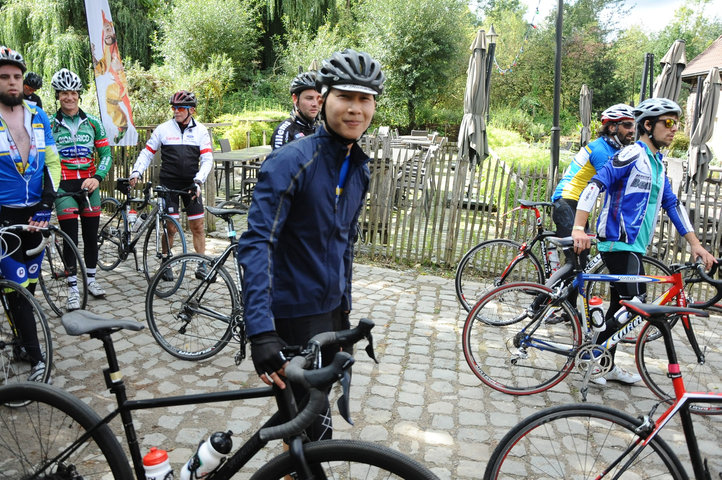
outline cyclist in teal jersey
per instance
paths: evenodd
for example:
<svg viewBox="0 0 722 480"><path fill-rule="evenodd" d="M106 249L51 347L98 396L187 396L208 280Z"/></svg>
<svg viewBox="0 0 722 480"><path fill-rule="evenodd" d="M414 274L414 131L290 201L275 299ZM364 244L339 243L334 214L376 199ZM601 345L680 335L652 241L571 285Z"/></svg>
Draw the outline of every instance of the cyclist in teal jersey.
<svg viewBox="0 0 722 480"><path fill-rule="evenodd" d="M52 120L52 130L59 153L62 166L62 175L59 192L77 192L87 188L89 205L71 196L59 198L56 203L57 216L61 228L78 245L78 215L82 230L84 258L87 274L87 291L95 297L104 297L105 291L96 278L98 253L97 238L100 215L100 195L98 187L110 170L112 163L111 151L104 127L98 118L85 112L79 108L80 93L83 84L77 74L63 68L54 74L51 83L61 107ZM72 272L68 279L68 310L80 309L80 302L76 276ZM64 254L69 265L75 260L69 248ZM94 158L96 151L99 158L97 166Z"/></svg>
<svg viewBox="0 0 722 480"><path fill-rule="evenodd" d="M21 224L42 228L47 227L60 175L58 156L47 115L35 104L23 100L23 74L26 69L23 57L18 53L4 46L0 46L0 161L0 223ZM38 231L24 231L14 235L4 235L0 244L0 270L5 278L17 282L34 294L39 276L44 250L32 257L28 257L26 252L40 245L42 237ZM31 363L30 380L38 380L43 378L46 366L39 344L32 306L16 293L8 294L9 306L17 325L24 347L23 358Z"/></svg>
<svg viewBox="0 0 722 480"><path fill-rule="evenodd" d="M708 270L716 260L701 244L694 231L686 211L672 190L665 169L661 149L670 145L679 126L680 107L673 101L663 98L650 98L640 103L634 110L639 140L618 152L591 180L580 196L572 233L574 240L574 251L578 253L589 248L591 242L584 230L584 226L600 192L606 191L604 205L597 219L598 249L610 273L618 274L644 275L642 257L652 240L660 209L664 208L676 229L689 242L692 258L700 257ZM610 309L606 313L606 329L600 333L597 342L601 344L618 331L627 319L626 313L616 314L621 310L620 300L644 300L646 295L645 283L611 283ZM603 378L629 384L638 382L642 377L616 366ZM616 346L609 350L614 360Z"/></svg>

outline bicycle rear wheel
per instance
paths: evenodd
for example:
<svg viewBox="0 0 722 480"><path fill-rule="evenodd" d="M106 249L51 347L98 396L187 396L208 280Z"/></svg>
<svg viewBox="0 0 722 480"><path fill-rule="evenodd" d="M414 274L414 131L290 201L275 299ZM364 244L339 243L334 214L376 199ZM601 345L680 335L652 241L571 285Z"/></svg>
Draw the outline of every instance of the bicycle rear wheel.
<svg viewBox="0 0 722 480"><path fill-rule="evenodd" d="M544 270L540 262L530 250L526 250L523 255L517 259L521 252L521 245L511 240L503 239L495 239L482 242L471 249L463 256L457 268L455 280L455 285L457 297L463 308L468 312L477 301L487 292L493 288L507 283L520 282L544 283Z"/></svg>
<svg viewBox="0 0 722 480"><path fill-rule="evenodd" d="M4 319L0 320L0 385L8 385L27 381L33 372L32 365L41 358L45 366L44 371L38 370L33 381L44 383L50 381L53 353L51 335L45 316L37 300L32 296L28 290L16 283L5 279L0 279L0 302ZM16 318L16 310L9 307L19 302L24 302L23 314L30 309L35 326L35 330L31 336L36 337L38 342L36 347L33 338L27 339L22 338L18 327L20 319ZM35 349L39 347L39 352Z"/></svg>
<svg viewBox="0 0 722 480"><path fill-rule="evenodd" d="M378 445L361 441L345 440L327 440L304 444L305 459L318 478L359 479L396 479L419 480L438 480L438 477L421 464L397 451ZM285 453L272 459L252 476L250 480L269 480L295 477L297 470L289 453Z"/></svg>
<svg viewBox="0 0 722 480"><path fill-rule="evenodd" d="M87 274L85 265L78 249L74 242L61 229L51 231L51 238L46 246L39 283L46 301L56 315L61 316L67 309L69 287L68 282L69 277L76 277L81 310L86 308L88 295L86 283ZM66 260L64 252L67 248L73 260Z"/></svg>
<svg viewBox="0 0 722 480"><path fill-rule="evenodd" d="M175 218L161 214L158 223L153 223L148 230L143 247L143 266L146 279L150 284L153 277L158 271L163 263L173 258L186 253L187 249L185 236L179 223ZM160 224L159 230L155 227Z"/></svg>
<svg viewBox="0 0 722 480"><path fill-rule="evenodd" d="M552 407L533 414L515 426L502 439L492 454L484 475L484 480L507 479L586 479L597 478L606 469L610 469L605 478L616 478L617 473L623 478L646 479L658 478L673 479L688 479L684 469L676 456L665 442L657 435L627 469L622 468L632 455L624 450L642 439L634 430L643 422L622 412L604 406L589 404L572 404Z"/></svg>
<svg viewBox="0 0 722 480"><path fill-rule="evenodd" d="M0 387L0 479L39 478L76 479L81 478L87 480L112 478L125 480L135 478L122 448L107 424L101 426L92 433L89 439L79 444L76 449L63 455L86 432L101 422L100 417L83 402L62 390L50 385L27 383L16 385ZM50 463L45 470L38 470L54 458L61 458ZM8 408L8 404L25 404L18 408Z"/></svg>
<svg viewBox="0 0 722 480"><path fill-rule="evenodd" d="M230 275L223 266L218 267L217 274L207 282L202 275L196 275L200 262L204 262L209 270L213 259L193 253L175 257L165 264L153 279L146 295L146 317L150 331L161 347L173 356L186 360L199 360L211 357L227 345L231 338L234 325L241 321L242 309L240 303L240 296ZM166 280L165 271L172 272L173 280Z"/></svg>
<svg viewBox="0 0 722 480"><path fill-rule="evenodd" d="M566 300L552 300L551 291L548 287L527 283L514 283L499 287L491 291L477 303L467 317L462 334L462 343L465 359L475 375L488 386L507 394L524 395L537 393L551 388L568 375L574 365L576 353L583 340L582 329L576 313Z"/></svg>
<svg viewBox="0 0 722 480"><path fill-rule="evenodd" d="M677 318L671 330L675 349L686 389L692 392L720 392L719 369L722 364L722 318L717 314L706 318L697 316L689 317L696 340L704 356L701 363L695 354L685 330L682 318ZM635 350L637 368L645 384L660 398L670 403L674 402L675 394L668 373L668 358L663 340L655 327L646 322L640 333ZM691 412L701 414L722 414L722 404L706 403L700 403L689 406Z"/></svg>
<svg viewBox="0 0 722 480"><path fill-rule="evenodd" d="M110 197L102 200L101 205L101 212L98 235L98 267L106 271L112 270L118 266L122 259L123 244L122 240L124 233L125 224L124 220L125 212L121 210L121 203L114 198Z"/></svg>

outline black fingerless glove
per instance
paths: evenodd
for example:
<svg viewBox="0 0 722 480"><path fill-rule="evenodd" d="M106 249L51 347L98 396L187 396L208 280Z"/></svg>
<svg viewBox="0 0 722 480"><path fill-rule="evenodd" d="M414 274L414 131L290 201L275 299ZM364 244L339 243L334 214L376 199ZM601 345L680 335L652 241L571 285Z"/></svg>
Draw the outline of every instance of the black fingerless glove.
<svg viewBox="0 0 722 480"><path fill-rule="evenodd" d="M265 373L270 374L279 370L283 367L287 360L282 352L282 348L287 345L278 335L275 331L267 332L250 337L251 345L251 355L255 370L260 375Z"/></svg>

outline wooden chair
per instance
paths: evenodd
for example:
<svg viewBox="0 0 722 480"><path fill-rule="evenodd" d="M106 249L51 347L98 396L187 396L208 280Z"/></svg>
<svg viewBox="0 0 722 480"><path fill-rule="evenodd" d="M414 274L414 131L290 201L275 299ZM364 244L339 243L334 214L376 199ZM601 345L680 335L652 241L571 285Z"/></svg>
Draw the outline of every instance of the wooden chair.
<svg viewBox="0 0 722 480"><path fill-rule="evenodd" d="M215 168L216 190L216 196L219 195L224 173L224 168ZM224 153L232 150L229 139L225 138L222 138L218 140L220 148L220 151Z"/></svg>

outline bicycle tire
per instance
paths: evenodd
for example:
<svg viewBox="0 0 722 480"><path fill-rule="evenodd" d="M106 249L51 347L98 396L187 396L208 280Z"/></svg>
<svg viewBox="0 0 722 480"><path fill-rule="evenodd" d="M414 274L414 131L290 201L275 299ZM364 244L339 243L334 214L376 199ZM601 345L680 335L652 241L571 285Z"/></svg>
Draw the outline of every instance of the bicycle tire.
<svg viewBox="0 0 722 480"><path fill-rule="evenodd" d="M60 229L51 231L51 239L46 246L45 255L41 267L41 273L39 281L44 297L48 305L57 316L62 316L67 309L68 287L67 280L69 276L75 276L77 280L77 285L80 301L80 309L86 309L88 297L87 284L87 274L85 265L77 246L67 234ZM74 258L75 268L72 268L65 258L64 253L65 245L69 249Z"/></svg>
<svg viewBox="0 0 722 480"><path fill-rule="evenodd" d="M325 440L305 444L303 448L305 459L314 472L318 472L315 478L369 479L373 478L419 480L438 480L437 476L421 464L401 453L383 446L367 442L350 440ZM251 476L251 480L268 480L290 478L297 470L289 453L284 453L272 459Z"/></svg>
<svg viewBox="0 0 722 480"><path fill-rule="evenodd" d="M101 209L100 222L98 234L98 267L106 271L112 270L118 266L123 258L123 236L125 233L125 212L121 210L121 203L114 198L109 197L101 200Z"/></svg>
<svg viewBox="0 0 722 480"><path fill-rule="evenodd" d="M589 298L596 296L602 299L603 302L602 307L605 312L608 310L610 298L610 282L588 282L587 287ZM647 256L643 256L642 259L645 275L666 276L672 275L671 269L666 265L657 259ZM670 288L671 284L667 283L646 283L647 295L647 301L651 301L657 298ZM620 343L634 344L637 340L638 330L635 329L622 339ZM604 262L600 262L590 273L599 274L609 274L609 271Z"/></svg>
<svg viewBox="0 0 722 480"><path fill-rule="evenodd" d="M672 326L671 330L678 361L687 391L694 392L719 392L718 370L722 360L722 318L716 314L706 318L695 316L689 317L697 343L704 355L704 361L699 363L679 317ZM646 322L640 333L635 350L635 358L638 371L644 382L656 396L670 404L675 400L675 393L668 375L668 358L663 340L654 326ZM722 405L710 403L697 403L690 406L690 411L697 414L714 415L722 414Z"/></svg>
<svg viewBox="0 0 722 480"><path fill-rule="evenodd" d="M490 457L483 480L510 479L539 479L596 478L604 468L612 468L605 478L615 478L625 463L626 458L613 467L610 463L618 457L624 449L640 437L634 430L643 422L623 412L600 405L588 404L573 404L551 407L531 415L512 428L501 440ZM687 480L687 475L678 458L664 441L658 436L653 439L623 474L628 471L633 479L659 478Z"/></svg>
<svg viewBox="0 0 722 480"><path fill-rule="evenodd" d="M551 301L552 290L542 285L527 283L513 283L498 287L490 292L479 301L468 315L462 332L462 345L465 358L472 371L482 382L500 392L516 395L526 395L538 393L553 387L567 376L574 366L576 354L583 340L582 328L575 311L566 300ZM532 320L528 315L533 302L538 302L537 312ZM553 347L559 349L559 353L552 352L544 347Z"/></svg>
<svg viewBox="0 0 722 480"><path fill-rule="evenodd" d="M0 479L11 478L83 478L87 480L114 478L124 480L135 478L126 456L120 444L106 423L93 431L89 439L73 452L63 457L62 463L52 462L47 469L42 471L35 470L64 451L81 436L101 422L100 416L81 400L54 386L29 382L22 384L0 387ZM10 409L3 404L25 402L23 407ZM75 477L68 472L70 465L75 467Z"/></svg>
<svg viewBox="0 0 722 480"><path fill-rule="evenodd" d="M205 359L215 355L227 345L232 337L234 321L240 321L242 313L239 294L232 277L223 266L219 267L214 282L209 282L196 276L198 265L203 261L210 268L211 258L197 254L191 253L176 257L165 263L158 273L153 279L146 295L146 319L150 330L157 343L166 351L177 358L194 361ZM175 278L170 282L163 279L163 274L166 269L171 269ZM157 289L163 288L164 283L171 283L174 287L165 289L162 295L156 295Z"/></svg>
<svg viewBox="0 0 722 480"><path fill-rule="evenodd" d="M7 297L11 292L22 297L32 308L40 350L45 366L45 370L36 382L45 383L49 382L52 367L53 351L51 334L46 318L38 301L28 290L15 282L5 279L0 279L0 309L2 307L3 319L0 323L0 385L8 385L26 381L31 373L31 361L21 339L17 337L11 326L13 315L8 306L11 299Z"/></svg>
<svg viewBox="0 0 722 480"><path fill-rule="evenodd" d="M507 239L494 239L482 242L471 249L464 255L458 265L455 277L455 286L457 298L464 309L469 312L475 303L488 291L503 284L514 282L521 282L544 283L545 276L542 264L530 250L526 250L523 257L509 269L512 262L520 253L521 244Z"/></svg>
<svg viewBox="0 0 722 480"><path fill-rule="evenodd" d="M143 268L146 279L149 284L164 262L186 253L187 251L186 239L180 224L175 218L163 214L159 214L160 216L158 225L162 225L162 232L160 236L156 234L156 222L152 223L146 235L143 248ZM164 222L171 224L176 231L172 236L171 245L168 245L168 224Z"/></svg>

